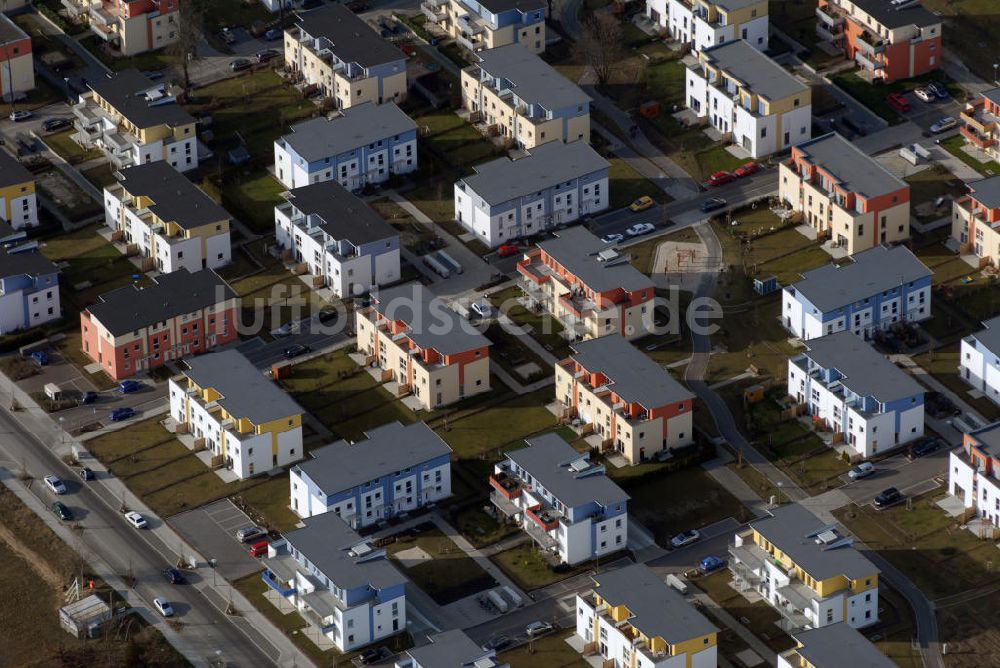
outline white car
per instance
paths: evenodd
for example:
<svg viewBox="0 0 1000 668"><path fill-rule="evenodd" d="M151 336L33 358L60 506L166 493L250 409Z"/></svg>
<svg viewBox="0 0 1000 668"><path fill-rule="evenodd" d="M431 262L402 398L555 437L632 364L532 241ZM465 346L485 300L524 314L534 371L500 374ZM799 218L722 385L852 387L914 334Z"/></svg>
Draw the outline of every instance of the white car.
<svg viewBox="0 0 1000 668"><path fill-rule="evenodd" d="M488 319L492 317L493 313L491 304L485 300L480 300L471 304L470 309L481 318Z"/></svg>
<svg viewBox="0 0 1000 668"><path fill-rule="evenodd" d="M153 604L156 609L163 617L168 618L174 615L173 609L170 603L165 599L161 597L157 597L153 599Z"/></svg>
<svg viewBox="0 0 1000 668"><path fill-rule="evenodd" d="M125 513L125 518L135 529L142 529L147 527L147 522L143 516L139 513L134 511Z"/></svg>
<svg viewBox="0 0 1000 668"><path fill-rule="evenodd" d="M622 242L624 239L624 235L617 233L612 233L602 236L600 239L601 242L607 244L614 244Z"/></svg>
<svg viewBox="0 0 1000 668"><path fill-rule="evenodd" d="M526 635L530 638L538 637L552 631L553 627L551 623L540 621L536 621L527 625L525 631Z"/></svg>
<svg viewBox="0 0 1000 668"><path fill-rule="evenodd" d="M869 476L875 472L875 466L870 462L862 462L852 469L848 472L849 479L856 480Z"/></svg>
<svg viewBox="0 0 1000 668"><path fill-rule="evenodd" d="M939 119L930 126L930 132L936 134L955 128L958 124L956 119L950 116Z"/></svg>
<svg viewBox="0 0 1000 668"><path fill-rule="evenodd" d="M921 87L914 90L914 95L924 102L931 102L935 100L935 95L930 91Z"/></svg>
<svg viewBox="0 0 1000 668"><path fill-rule="evenodd" d="M671 544L673 548L678 548L686 546L700 539L701 536L699 530L688 530L674 536L671 540Z"/></svg>
<svg viewBox="0 0 1000 668"><path fill-rule="evenodd" d="M57 495L62 495L66 493L66 486L56 475L46 475L43 480L45 485L52 492Z"/></svg>
<svg viewBox="0 0 1000 668"><path fill-rule="evenodd" d="M630 227L625 230L625 235L631 237L639 236L653 232L655 230L655 226L649 223L639 223Z"/></svg>

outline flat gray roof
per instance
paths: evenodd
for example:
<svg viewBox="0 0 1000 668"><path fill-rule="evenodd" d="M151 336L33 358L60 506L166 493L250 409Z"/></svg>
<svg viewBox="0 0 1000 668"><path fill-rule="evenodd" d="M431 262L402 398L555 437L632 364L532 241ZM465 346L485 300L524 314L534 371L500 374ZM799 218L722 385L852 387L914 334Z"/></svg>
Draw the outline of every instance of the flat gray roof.
<svg viewBox="0 0 1000 668"><path fill-rule="evenodd" d="M416 661L420 668L477 668L476 661L482 658L495 655L493 651L485 651L477 645L461 630L447 630L429 637L432 643L410 649L405 652Z"/></svg>
<svg viewBox="0 0 1000 668"><path fill-rule="evenodd" d="M306 215L314 215L322 220L320 227L336 240L346 240L357 246L364 244L397 237L400 233L366 203L334 180L315 183L288 191L286 198L293 206Z"/></svg>
<svg viewBox="0 0 1000 668"><path fill-rule="evenodd" d="M759 0L713 0L715 5L727 11L734 11L751 6L761 1Z"/></svg>
<svg viewBox="0 0 1000 668"><path fill-rule="evenodd" d="M573 106L588 105L591 99L581 88L561 74L538 56L518 43L514 43L509 45L478 52L479 66L492 76L508 80L514 93L522 99L532 104L539 104L550 111Z"/></svg>
<svg viewBox="0 0 1000 668"><path fill-rule="evenodd" d="M500 158L474 167L476 174L465 177L461 180L477 195L492 205L498 205L517 198L542 191L557 184L573 180L609 168L609 163L584 141L577 141L566 144L560 141L552 141L531 149L528 155L515 160Z"/></svg>
<svg viewBox="0 0 1000 668"><path fill-rule="evenodd" d="M802 279L788 287L800 293L822 312L828 312L862 300L878 293L931 275L931 271L907 248L901 245L892 247L879 245L851 256L851 261L842 265L830 264L802 273Z"/></svg>
<svg viewBox="0 0 1000 668"><path fill-rule="evenodd" d="M584 454L577 451L554 432L525 440L529 447L507 452L507 456L525 470L552 494L568 507L575 507L593 501L605 506L629 500L629 495L599 469L582 475L570 469L570 464L585 458Z"/></svg>
<svg viewBox="0 0 1000 668"><path fill-rule="evenodd" d="M995 317L982 322L984 328L972 335L975 339L989 351L994 353L1000 355L1000 316Z"/></svg>
<svg viewBox="0 0 1000 668"><path fill-rule="evenodd" d="M1000 87L996 87L987 90L982 93L983 96L996 104L1000 104Z"/></svg>
<svg viewBox="0 0 1000 668"><path fill-rule="evenodd" d="M136 69L128 69L109 75L105 78L91 81L87 84L92 90L106 100L121 114L139 128L147 128L163 124L174 127L196 122L194 118L179 104L173 101L153 105L145 95L147 91L168 89L169 84L162 82L154 82Z"/></svg>
<svg viewBox="0 0 1000 668"><path fill-rule="evenodd" d="M751 522L750 526L816 580L821 580L842 575L852 580L877 574L880 570L846 540L841 544L833 543L831 547L817 541L816 536L824 530L833 528L825 524L809 510L797 503L789 503L773 509L770 517Z"/></svg>
<svg viewBox="0 0 1000 668"><path fill-rule="evenodd" d="M852 192L858 193L867 198L877 197L909 187L907 183L890 172L880 163L863 152L836 132L832 132L795 146L793 150L802 152L809 162L822 168L831 174L842 187Z"/></svg>
<svg viewBox="0 0 1000 668"><path fill-rule="evenodd" d="M992 457L996 458L1000 458L1000 422L995 422L971 433L969 435L974 438L981 448ZM961 452L959 449L955 451Z"/></svg>
<svg viewBox="0 0 1000 668"><path fill-rule="evenodd" d="M655 288L653 281L631 264L627 255L623 254L608 260L601 259L598 254L611 250L608 245L591 233L581 224L556 232L556 237L539 243L538 247L554 259L593 290L600 292L618 288L630 291Z"/></svg>
<svg viewBox="0 0 1000 668"><path fill-rule="evenodd" d="M634 564L602 573L592 578L598 586L595 592L612 606L624 605L632 615L627 621L648 637L660 637L670 644L679 643L717 632L718 628L686 601L682 595L667 584L648 567L643 564Z"/></svg>
<svg viewBox="0 0 1000 668"><path fill-rule="evenodd" d="M245 357L234 349L200 355L184 359L188 369L182 373L201 388L212 388L223 395L215 402L236 419L245 418L258 425L304 413L303 409L284 391L267 378Z"/></svg>
<svg viewBox="0 0 1000 668"><path fill-rule="evenodd" d="M165 161L162 160L127 168L121 171L119 182L130 195L137 196L146 196L154 201L149 208L157 217L166 222L175 222L183 229L191 229L229 219L230 214L186 177Z"/></svg>
<svg viewBox="0 0 1000 668"><path fill-rule="evenodd" d="M0 45L25 39L29 39L29 36L9 17L0 13Z"/></svg>
<svg viewBox="0 0 1000 668"><path fill-rule="evenodd" d="M296 466L324 491L328 496L380 478L387 475L451 453L451 448L432 430L423 421L404 426L397 421L365 432L366 439L353 443L342 440L314 450L311 459L300 463Z"/></svg>
<svg viewBox="0 0 1000 668"><path fill-rule="evenodd" d="M34 177L31 172L5 150L0 147L0 187L5 187L34 181Z"/></svg>
<svg viewBox="0 0 1000 668"><path fill-rule="evenodd" d="M806 341L807 350L804 354L817 364L826 369L834 368L843 376L839 382L853 392L861 396L872 396L880 402L886 403L923 393L923 387L860 337L847 329L839 332Z"/></svg>
<svg viewBox="0 0 1000 668"><path fill-rule="evenodd" d="M384 39L365 22L342 4L325 4L317 9L297 12L298 20L295 24L308 35L315 38L324 37L332 43L331 51L342 61L368 67L405 60L405 55L396 47Z"/></svg>
<svg viewBox="0 0 1000 668"><path fill-rule="evenodd" d="M332 118L318 117L291 126L292 133L286 135L281 139L306 161L313 162L348 152L370 143L417 129L415 122L394 103L388 103L377 105L369 102L361 105L350 107L342 111L342 115Z"/></svg>
<svg viewBox="0 0 1000 668"><path fill-rule="evenodd" d="M792 632L793 638L804 646L793 651L806 660L815 668L840 668L847 666L854 668L895 668L896 664L884 654L861 633L846 623L842 622L814 629Z"/></svg>
<svg viewBox="0 0 1000 668"><path fill-rule="evenodd" d="M542 0L481 0L480 4L491 12L497 14L513 9L526 13L546 8L546 3Z"/></svg>
<svg viewBox="0 0 1000 668"><path fill-rule="evenodd" d="M999 175L965 184L972 192L973 198L984 206L991 209L1000 207L1000 175Z"/></svg>
<svg viewBox="0 0 1000 668"><path fill-rule="evenodd" d="M918 3L911 4L901 8L893 7L889 0L851 0L858 8L871 16L887 28L891 29L913 25L921 27L942 23L942 19Z"/></svg>
<svg viewBox="0 0 1000 668"><path fill-rule="evenodd" d="M58 267L38 250L28 250L12 253L0 245L0 279L10 277L27 275L33 277L59 272Z"/></svg>
<svg viewBox="0 0 1000 668"><path fill-rule="evenodd" d="M383 317L404 322L409 327L406 333L420 348L433 349L443 355L455 354L492 345L491 341L482 334L467 320L454 311L444 300L436 296L420 284L413 283L389 288L381 288L372 292L372 305Z"/></svg>
<svg viewBox="0 0 1000 668"><path fill-rule="evenodd" d="M808 87L770 58L746 42L741 39L708 48L702 52L710 62L743 83L756 94L761 95L772 101L782 99L795 94L807 92Z"/></svg>
<svg viewBox="0 0 1000 668"><path fill-rule="evenodd" d="M599 338L571 343L570 347L575 352L571 357L589 371L602 373L611 380L606 386L625 400L638 402L648 410L667 404L691 399L694 395L651 359L618 334L611 334Z"/></svg>

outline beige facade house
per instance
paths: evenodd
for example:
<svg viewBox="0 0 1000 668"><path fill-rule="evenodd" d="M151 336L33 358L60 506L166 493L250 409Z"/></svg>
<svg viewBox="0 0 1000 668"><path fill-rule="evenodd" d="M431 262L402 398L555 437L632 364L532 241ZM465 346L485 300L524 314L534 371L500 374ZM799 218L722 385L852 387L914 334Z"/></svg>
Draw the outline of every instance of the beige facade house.
<svg viewBox="0 0 1000 668"><path fill-rule="evenodd" d="M29 36L7 16L0 14L0 100L9 101L19 99L35 87L32 44Z"/></svg>
<svg viewBox="0 0 1000 668"><path fill-rule="evenodd" d="M63 0L63 4L72 18L89 26L94 34L106 41L123 56L131 56L164 47L177 41L180 25L179 0Z"/></svg>
<svg viewBox="0 0 1000 668"><path fill-rule="evenodd" d="M545 26L546 4L543 0L424 0L420 7L427 19L455 39L458 44L469 51L476 52L517 43L534 53L544 52L546 43L546 30Z"/></svg>
<svg viewBox="0 0 1000 668"><path fill-rule="evenodd" d="M966 184L968 194L953 201L952 229L952 238L957 242L961 253L973 253L984 264L1000 267L1000 176L995 176Z"/></svg>

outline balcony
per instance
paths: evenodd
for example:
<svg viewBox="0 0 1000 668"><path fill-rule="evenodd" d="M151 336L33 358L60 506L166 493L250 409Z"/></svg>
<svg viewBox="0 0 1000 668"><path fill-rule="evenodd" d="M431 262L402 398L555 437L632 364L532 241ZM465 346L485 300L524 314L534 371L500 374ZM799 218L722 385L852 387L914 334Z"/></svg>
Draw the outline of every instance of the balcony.
<svg viewBox="0 0 1000 668"><path fill-rule="evenodd" d="M998 117L986 109L984 100L980 100L968 105L960 114L960 119L973 130L980 135L992 136L997 129Z"/></svg>
<svg viewBox="0 0 1000 668"><path fill-rule="evenodd" d="M816 15L820 22L831 28L835 28L843 26L845 22L843 15L827 5L828 6L818 6L816 9ZM842 32L842 30L838 30L838 32Z"/></svg>
<svg viewBox="0 0 1000 668"><path fill-rule="evenodd" d="M422 13L431 21L435 23L439 23L447 19L446 7L448 0L425 0L420 6Z"/></svg>
<svg viewBox="0 0 1000 668"><path fill-rule="evenodd" d="M525 531L542 549L554 552L558 550L558 542L555 538L535 524L534 522L526 522L522 525Z"/></svg>
<svg viewBox="0 0 1000 668"><path fill-rule="evenodd" d="M856 37L856 45L859 51L868 54L872 56L880 54L884 52L887 44L885 40L877 37L866 31Z"/></svg>
<svg viewBox="0 0 1000 668"><path fill-rule="evenodd" d="M551 508L544 508L541 504L527 508L525 511L526 516L536 524L545 532L553 531L557 528L562 514Z"/></svg>
<svg viewBox="0 0 1000 668"><path fill-rule="evenodd" d="M979 134L967 124L960 126L960 133L966 140L974 145L981 150L985 150L996 145L997 141L991 135L984 136Z"/></svg>
<svg viewBox="0 0 1000 668"><path fill-rule="evenodd" d="M816 28L816 35L822 40L827 42L834 43L841 41L844 36L843 26L838 26L834 27L818 22Z"/></svg>
<svg viewBox="0 0 1000 668"><path fill-rule="evenodd" d="M481 35L471 35L463 31L458 34L455 39L458 44L464 48L474 53L485 48L485 43Z"/></svg>
<svg viewBox="0 0 1000 668"><path fill-rule="evenodd" d="M522 493L523 487L521 481L517 478L505 472L501 472L490 476L489 480L492 487L507 500L512 500L520 497Z"/></svg>

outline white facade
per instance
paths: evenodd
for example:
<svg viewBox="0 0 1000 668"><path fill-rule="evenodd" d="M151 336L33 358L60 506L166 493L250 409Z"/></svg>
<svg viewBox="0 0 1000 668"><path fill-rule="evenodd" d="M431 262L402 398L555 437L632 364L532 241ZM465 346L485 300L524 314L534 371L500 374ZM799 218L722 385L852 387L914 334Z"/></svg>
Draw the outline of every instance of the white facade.
<svg viewBox="0 0 1000 668"><path fill-rule="evenodd" d="M60 318L61 314L61 308L58 284L53 284L51 289L35 289L31 287L24 290L19 289L6 292L0 289L0 334L5 334L24 329L35 327Z"/></svg>
<svg viewBox="0 0 1000 668"><path fill-rule="evenodd" d="M357 190L370 183L376 184L385 182L394 174L408 174L418 169L416 133L410 132L404 141L394 142L392 137L377 139L370 144L363 144L347 152L329 156L313 162L309 162L299 157L292 147L281 139L277 140L274 145L275 174L280 182L288 188L296 188L315 183L335 180L348 190Z"/></svg>
<svg viewBox="0 0 1000 668"><path fill-rule="evenodd" d="M948 492L963 502L965 508L977 508L978 515L992 522L995 526L1000 524L1000 481L990 475L979 473L969 460L969 456L962 450L957 450L950 453L949 460L949 473Z"/></svg>
<svg viewBox="0 0 1000 668"><path fill-rule="evenodd" d="M755 17L738 25L734 23L720 25L717 19L710 21L695 13L693 6L680 0L646 0L646 15L669 34L670 38L683 44L690 44L694 50L698 51L740 38L762 51L768 49L769 37L769 20L767 15Z"/></svg>
<svg viewBox="0 0 1000 668"><path fill-rule="evenodd" d="M9 198L2 195L4 189L0 188L0 220L4 219L4 212L10 211L10 217L7 221L15 231L39 226L37 199L34 189L30 192Z"/></svg>

